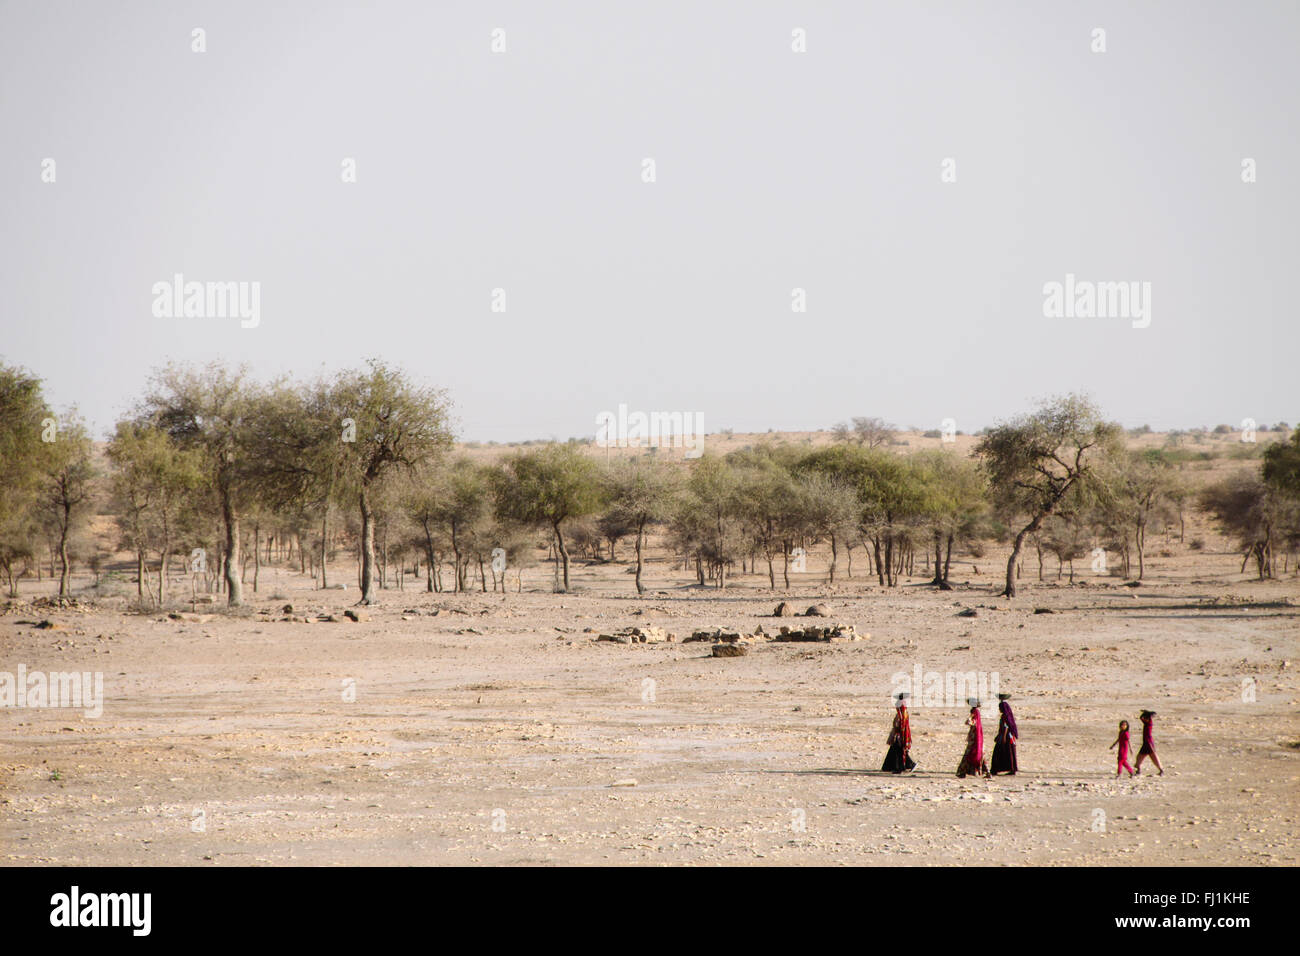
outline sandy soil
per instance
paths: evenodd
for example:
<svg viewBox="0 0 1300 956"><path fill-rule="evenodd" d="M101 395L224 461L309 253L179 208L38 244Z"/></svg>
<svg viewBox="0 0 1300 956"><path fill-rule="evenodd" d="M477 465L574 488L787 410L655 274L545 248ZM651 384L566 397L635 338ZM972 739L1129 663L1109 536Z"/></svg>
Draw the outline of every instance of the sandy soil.
<svg viewBox="0 0 1300 956"><path fill-rule="evenodd" d="M1028 561L1023 593L1012 603L992 597L997 554L954 570L957 591L938 593L917 577L890 591L857 575L826 588L815 556L794 592L771 595L753 575L722 592L683 586L687 576L653 563L649 581L660 588L637 601L624 564L578 566L572 595L544 594L545 568L527 573L524 593L448 595L387 591L367 622L307 623L277 620L286 600L296 612L340 612L356 593L312 591L307 580L269 571L253 606L269 613L185 621L106 608L58 611L16 607L0 618L0 670L103 671L105 705L98 719L70 709L0 709L0 852L8 865L51 864L951 864L956 863L1293 865L1300 861L1300 729L1296 672L1300 585L1294 576L1261 586L1238 574L1239 557L1211 549L1156 559L1142 588L1083 573L1077 585L1038 584ZM913 708L915 775L880 775L894 674L923 670L995 672L1016 701L1022 774L988 781L954 778L964 739L965 706ZM774 630L773 604L827 602L832 621L855 625L870 640L833 645L753 641L745 657L712 658L709 644L680 642L698 627ZM1167 774L1116 781L1111 743L1120 717L1134 723L1143 706L1159 710L1157 741ZM659 625L678 635L674 643L622 645L594 638L634 623ZM990 749L997 710L984 707ZM1243 699L1243 678L1254 679L1255 700Z"/></svg>

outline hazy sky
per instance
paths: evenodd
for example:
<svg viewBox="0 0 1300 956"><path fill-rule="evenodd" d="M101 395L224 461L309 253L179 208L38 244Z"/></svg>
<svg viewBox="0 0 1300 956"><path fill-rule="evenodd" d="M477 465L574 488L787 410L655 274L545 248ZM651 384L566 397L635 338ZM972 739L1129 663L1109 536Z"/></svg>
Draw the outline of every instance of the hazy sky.
<svg viewBox="0 0 1300 956"><path fill-rule="evenodd" d="M380 356L451 392L464 439L502 440L594 434L596 413L617 408L698 411L710 430L815 429L858 414L931 429L947 416L971 431L1057 392L1087 390L1122 423L1158 427L1300 419L1300 318L1290 297L1300 256L1300 3L1285 2L669 2L64 2L0 0L0 359L40 373L56 406L74 404L101 430L135 402L151 369L169 360L247 362L259 375L314 374ZM179 273L188 280L260 282L260 324L243 329L238 318L155 318L152 286ZM1150 282L1151 319L1044 317L1044 285L1078 280ZM807 313L791 312L793 288L806 289ZM491 312L493 288L506 290L506 313ZM341 181L344 158L356 159L356 183ZM206 31L206 53L192 52L194 28ZM1255 160L1257 182L1242 182L1244 158ZM793 30L806 30L806 53L792 51ZM657 181L644 183L642 159L654 158ZM940 181L945 158L955 160L956 182ZM43 160L55 160L55 182L42 182ZM1105 29L1105 53L1093 52L1095 28ZM491 50L498 27L507 51Z"/></svg>

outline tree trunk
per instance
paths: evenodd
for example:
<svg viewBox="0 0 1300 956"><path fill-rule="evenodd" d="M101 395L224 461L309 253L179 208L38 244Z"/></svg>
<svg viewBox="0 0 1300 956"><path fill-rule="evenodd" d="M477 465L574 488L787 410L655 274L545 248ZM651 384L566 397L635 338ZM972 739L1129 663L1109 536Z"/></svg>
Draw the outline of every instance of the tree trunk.
<svg viewBox="0 0 1300 956"><path fill-rule="evenodd" d="M638 595L644 594L644 589L642 580L643 564L643 552L644 532L645 522L641 521L638 525L635 546L636 565L635 572L635 584Z"/></svg>
<svg viewBox="0 0 1300 956"><path fill-rule="evenodd" d="M67 548L67 542L70 519L71 506L65 503L62 508L63 514L58 549L60 561L60 573L59 596L61 600L70 596L69 586L70 570Z"/></svg>
<svg viewBox="0 0 1300 956"><path fill-rule="evenodd" d="M321 535L322 539L320 563L321 571L321 586L323 590L328 587L326 567L326 562L328 547L328 516L329 504L326 502L322 519L322 528Z"/></svg>
<svg viewBox="0 0 1300 956"><path fill-rule="evenodd" d="M457 593L464 590L461 558L458 534L457 522L454 518L450 523L451 539L454 562L454 582L453 591Z"/></svg>
<svg viewBox="0 0 1300 956"><path fill-rule="evenodd" d="M239 573L240 535L239 518L228 489L222 489L222 510L225 529L225 553L222 560L222 566L227 593L227 605L233 607L242 605L242 584Z"/></svg>
<svg viewBox="0 0 1300 956"><path fill-rule="evenodd" d="M1138 580L1142 580L1144 575L1144 526L1142 522L1139 522L1135 530L1135 547L1137 552L1139 569Z"/></svg>
<svg viewBox="0 0 1300 956"><path fill-rule="evenodd" d="M1012 598L1016 597L1015 580L1018 570L1017 566L1023 542L1026 536L1037 533L1042 523L1054 510L1070 489L1074 481L1073 477L1054 492L1051 501L1037 513L1028 525L1017 534L1011 555L1008 560L1005 590L998 595Z"/></svg>
<svg viewBox="0 0 1300 956"><path fill-rule="evenodd" d="M559 521L553 523L554 532L557 548L562 563L563 575L563 583L562 592L567 593L570 586L569 563L569 555L562 534Z"/></svg>
<svg viewBox="0 0 1300 956"><path fill-rule="evenodd" d="M368 489L363 487L358 497L362 520L361 537L361 570L360 585L361 595L358 604L369 605L375 603L375 528L374 515L369 499Z"/></svg>
<svg viewBox="0 0 1300 956"><path fill-rule="evenodd" d="M169 559L170 553L170 541L164 540L161 551L160 562L158 596L159 607L163 606L165 598L165 584L168 572Z"/></svg>
<svg viewBox="0 0 1300 956"><path fill-rule="evenodd" d="M435 591L434 584L433 570L435 559L434 550L431 533L427 523L422 522L422 526L425 533L427 591L431 593Z"/></svg>

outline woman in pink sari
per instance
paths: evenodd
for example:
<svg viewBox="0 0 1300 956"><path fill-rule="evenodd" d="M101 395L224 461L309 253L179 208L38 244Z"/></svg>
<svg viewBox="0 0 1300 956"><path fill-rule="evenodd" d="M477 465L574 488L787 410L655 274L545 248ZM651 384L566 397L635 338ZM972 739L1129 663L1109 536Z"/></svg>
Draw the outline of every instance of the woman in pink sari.
<svg viewBox="0 0 1300 956"><path fill-rule="evenodd" d="M967 702L972 707L967 721L968 733L966 750L957 770L957 776L962 779L970 773L986 777L991 776L984 758L982 724L979 708L980 700L971 697Z"/></svg>

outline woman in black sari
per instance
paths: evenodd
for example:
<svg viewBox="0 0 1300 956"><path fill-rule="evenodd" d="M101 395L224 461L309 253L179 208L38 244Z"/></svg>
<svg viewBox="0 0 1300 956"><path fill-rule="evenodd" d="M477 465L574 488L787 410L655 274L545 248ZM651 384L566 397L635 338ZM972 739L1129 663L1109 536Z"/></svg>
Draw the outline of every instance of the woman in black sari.
<svg viewBox="0 0 1300 956"><path fill-rule="evenodd" d="M1000 719L991 760L991 773L995 775L1001 773L1016 774L1018 770L1017 749L1018 730L1012 710L1008 702L1010 694L999 694Z"/></svg>

